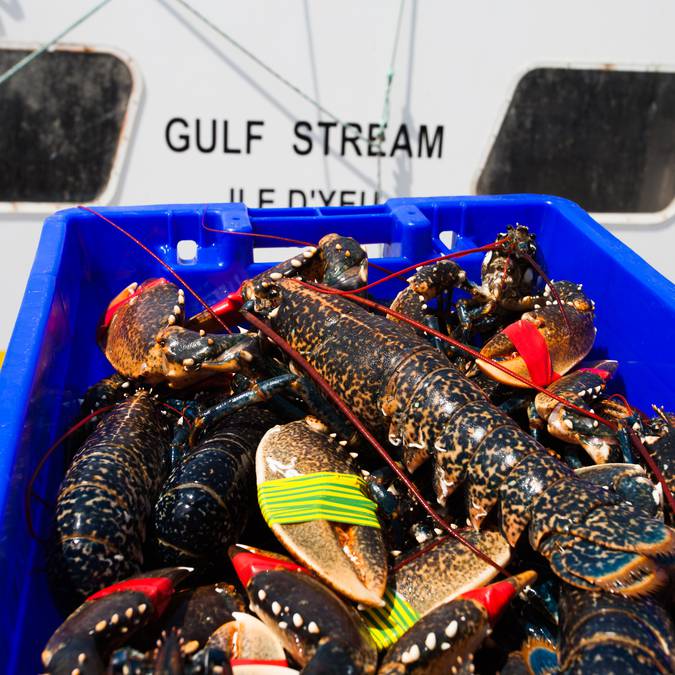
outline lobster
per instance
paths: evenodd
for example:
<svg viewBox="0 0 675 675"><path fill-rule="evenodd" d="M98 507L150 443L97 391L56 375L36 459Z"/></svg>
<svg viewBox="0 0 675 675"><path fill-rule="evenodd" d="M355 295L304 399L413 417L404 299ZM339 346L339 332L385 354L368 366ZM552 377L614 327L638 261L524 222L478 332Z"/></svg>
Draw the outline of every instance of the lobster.
<svg viewBox="0 0 675 675"><path fill-rule="evenodd" d="M245 528L254 494L255 483L254 460L255 450L264 433L278 420L269 410L257 407L239 411L210 427L200 442L188 452L173 469L156 502L153 518L153 546L161 564L186 564L201 568L210 567L222 561L222 552L239 538Z"/></svg>
<svg viewBox="0 0 675 675"><path fill-rule="evenodd" d="M60 584L65 580L78 595L87 596L112 583L138 572L143 561L143 545L151 510L164 478L163 464L169 441L160 422L156 404L146 392L140 391L117 405L101 420L93 433L76 453L59 490L56 509L56 568Z"/></svg>
<svg viewBox="0 0 675 675"><path fill-rule="evenodd" d="M462 482L468 479L469 517L476 528L499 501L501 530L513 546L529 524L529 543L549 560L558 576L584 588L605 588L625 593L644 592L661 580L654 558L671 554L675 546L675 534L660 523L634 513L616 495L587 484L490 403L478 387L460 375L444 355L412 331L370 313L340 295L327 293L286 277L263 286L253 281L243 283L242 294L255 310L267 317L272 329L315 368L343 401L374 431L387 434L390 442L403 448L403 462L411 473L430 457L434 457L434 486L441 503Z"/></svg>

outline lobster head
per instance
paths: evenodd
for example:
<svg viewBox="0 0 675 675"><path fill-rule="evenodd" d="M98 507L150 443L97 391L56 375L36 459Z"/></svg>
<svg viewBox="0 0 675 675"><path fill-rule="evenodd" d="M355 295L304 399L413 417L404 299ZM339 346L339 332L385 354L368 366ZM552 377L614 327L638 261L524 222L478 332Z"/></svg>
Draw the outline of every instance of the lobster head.
<svg viewBox="0 0 675 675"><path fill-rule="evenodd" d="M490 299L498 302L528 296L533 293L537 276L529 260L536 255L536 247L534 243L535 235L525 226L517 225L507 227L506 233L500 233L495 248L487 252L483 260L481 270L481 277L482 287Z"/></svg>
<svg viewBox="0 0 675 675"><path fill-rule="evenodd" d="M217 372L232 372L239 369L241 360L252 360L251 350L255 347L255 339L243 334L219 335L192 331L184 328L184 292L166 279L161 278L130 285L111 302L98 329L98 343L115 369L127 378L140 380L151 385L165 383L172 387L181 388L203 380Z"/></svg>

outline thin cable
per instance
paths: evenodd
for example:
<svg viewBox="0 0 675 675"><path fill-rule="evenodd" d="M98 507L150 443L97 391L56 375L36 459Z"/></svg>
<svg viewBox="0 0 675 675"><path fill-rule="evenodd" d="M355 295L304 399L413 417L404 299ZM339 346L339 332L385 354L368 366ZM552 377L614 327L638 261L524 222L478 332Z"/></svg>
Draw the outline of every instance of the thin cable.
<svg viewBox="0 0 675 675"><path fill-rule="evenodd" d="M377 190L378 200L382 190L382 154L381 149L385 139L385 133L388 126L390 115L390 97L394 73L394 66L398 48L401 28L404 3L405 0L400 0L399 9L392 52L389 66L386 77L387 81L385 90L382 115L376 138L377 142L376 146L377 160Z"/></svg>
<svg viewBox="0 0 675 675"><path fill-rule="evenodd" d="M99 4L95 6L67 27L57 35L39 48L29 54L7 70L0 77L0 86L23 69L53 46L66 35L84 22L96 13L112 0L102 0Z"/></svg>
<svg viewBox="0 0 675 675"><path fill-rule="evenodd" d="M348 124L343 121L311 96L305 92L278 72L268 65L207 17L184 0L173 0L178 4L237 49L269 74L319 110L324 115L344 128L347 128ZM370 147L376 147L376 142L358 133L354 138L365 142Z"/></svg>

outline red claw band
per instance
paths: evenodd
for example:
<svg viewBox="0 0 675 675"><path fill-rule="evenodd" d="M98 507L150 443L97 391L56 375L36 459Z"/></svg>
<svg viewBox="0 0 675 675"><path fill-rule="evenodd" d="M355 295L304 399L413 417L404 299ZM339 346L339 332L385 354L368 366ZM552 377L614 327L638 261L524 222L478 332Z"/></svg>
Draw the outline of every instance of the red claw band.
<svg viewBox="0 0 675 675"><path fill-rule="evenodd" d="M518 352L524 360L533 383L541 387L546 387L561 376L553 371L548 346L544 338L532 322L521 319L504 328L502 332L509 338Z"/></svg>
<svg viewBox="0 0 675 675"><path fill-rule="evenodd" d="M537 577L536 573L532 571L526 571L517 575L484 587L472 590L457 597L459 598L473 600L483 606L487 611L490 622L493 626L503 610L514 597L518 593L527 586L535 581Z"/></svg>
<svg viewBox="0 0 675 675"><path fill-rule="evenodd" d="M286 558L269 553L258 549L245 547L238 545L230 546L229 553L233 565L242 584L245 589L252 578L261 572L279 569L287 569L310 574L309 570L297 564Z"/></svg>
<svg viewBox="0 0 675 675"><path fill-rule="evenodd" d="M607 370L590 367L579 368L577 372L588 372L594 374L598 376L605 381L611 378L612 374Z"/></svg>
<svg viewBox="0 0 675 675"><path fill-rule="evenodd" d="M261 666L278 667L287 668L289 663L285 660L264 660L241 658L234 658L230 660L230 664L233 668L239 666Z"/></svg>
<svg viewBox="0 0 675 675"><path fill-rule="evenodd" d="M222 300L210 306L211 311L215 313L219 317L223 319L235 320L235 316L244 303L244 301L240 287L238 290L230 293Z"/></svg>
<svg viewBox="0 0 675 675"><path fill-rule="evenodd" d="M103 322L103 328L107 328L112 320L116 312L123 306L129 302L132 298L137 297L147 290L155 286L169 283L167 279L163 278L159 278L148 282L146 282L137 288L135 292L131 293L127 297L108 307Z"/></svg>
<svg viewBox="0 0 675 675"><path fill-rule="evenodd" d="M117 583L100 590L87 598L86 602L97 600L112 594L131 591L136 592L140 592L147 596L155 611L155 616L160 616L164 611L174 591L174 586L172 580L166 577L159 577L155 578L150 577L144 578L131 579Z"/></svg>

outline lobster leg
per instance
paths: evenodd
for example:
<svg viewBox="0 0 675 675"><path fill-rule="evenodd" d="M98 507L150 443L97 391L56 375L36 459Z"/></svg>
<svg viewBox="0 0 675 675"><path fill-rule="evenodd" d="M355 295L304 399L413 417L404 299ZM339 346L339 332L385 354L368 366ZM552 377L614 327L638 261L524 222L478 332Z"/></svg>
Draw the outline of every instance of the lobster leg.
<svg viewBox="0 0 675 675"><path fill-rule="evenodd" d="M408 279L409 286L398 294L391 304L392 309L402 313L414 320L424 323L427 317L427 303L445 291L458 287L467 287L466 274L456 263L450 260L443 260L431 265L418 268L417 273ZM399 319L390 317L391 321L401 323Z"/></svg>
<svg viewBox="0 0 675 675"><path fill-rule="evenodd" d="M235 395L207 409L195 419L191 438L193 442L198 433L209 427L214 426L228 416L237 411L268 400L282 391L297 378L294 374L286 373L261 381L253 383L250 390Z"/></svg>

